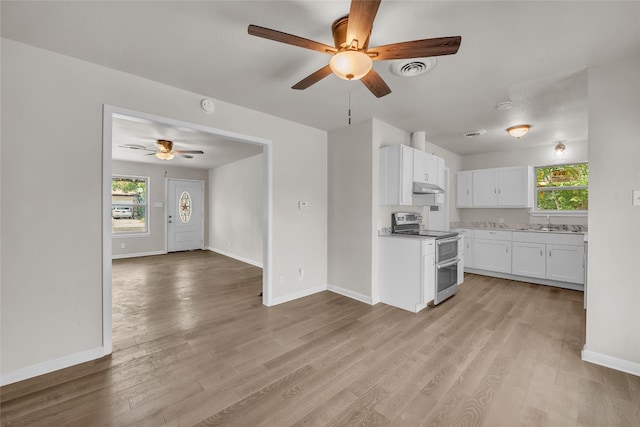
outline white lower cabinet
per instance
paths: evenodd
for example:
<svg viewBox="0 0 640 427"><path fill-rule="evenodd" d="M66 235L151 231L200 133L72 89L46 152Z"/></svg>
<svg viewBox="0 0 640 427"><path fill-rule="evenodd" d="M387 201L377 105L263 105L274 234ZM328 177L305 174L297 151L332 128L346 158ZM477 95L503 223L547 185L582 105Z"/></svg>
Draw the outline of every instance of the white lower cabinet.
<svg viewBox="0 0 640 427"><path fill-rule="evenodd" d="M394 236L379 237L379 293L381 302L416 313L426 308L427 304L434 299L436 274L435 259L435 239Z"/></svg>
<svg viewBox="0 0 640 427"><path fill-rule="evenodd" d="M585 275L584 256L584 245L580 246L553 244L547 244L547 265L546 278L559 281L583 284Z"/></svg>
<svg viewBox="0 0 640 427"><path fill-rule="evenodd" d="M546 261L545 259L546 245L542 243L518 242L513 242L512 267L512 274L531 277L542 278L546 278Z"/></svg>
<svg viewBox="0 0 640 427"><path fill-rule="evenodd" d="M474 230L473 234L474 236L474 268L484 270L488 270L503 273L511 273L511 263L512 257L511 253L512 243L512 232L501 230Z"/></svg>

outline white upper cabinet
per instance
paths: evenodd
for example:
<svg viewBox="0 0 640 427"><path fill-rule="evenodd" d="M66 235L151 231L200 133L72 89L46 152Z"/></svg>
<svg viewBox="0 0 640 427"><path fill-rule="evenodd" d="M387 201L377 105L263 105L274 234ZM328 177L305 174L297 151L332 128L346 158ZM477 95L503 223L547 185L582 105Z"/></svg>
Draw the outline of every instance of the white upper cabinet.
<svg viewBox="0 0 640 427"><path fill-rule="evenodd" d="M413 195L413 182L432 184L445 188L445 164L444 159L402 144L398 144L379 148L379 205L414 205L418 206L443 204L444 194L429 194Z"/></svg>
<svg viewBox="0 0 640 427"><path fill-rule="evenodd" d="M456 195L456 206L460 208L465 207L472 207L472 171L464 171L456 173L457 181L456 186L457 190Z"/></svg>
<svg viewBox="0 0 640 427"><path fill-rule="evenodd" d="M533 195L533 169L529 166L516 166L512 167L497 168L458 172L457 199L457 207L515 208L525 208L532 207ZM467 195L468 191L471 195L470 199Z"/></svg>
<svg viewBox="0 0 640 427"><path fill-rule="evenodd" d="M442 167L442 177L440 184L438 183L439 174L438 167L438 157L423 151L415 149L413 152L413 181L428 184L439 185L444 182L444 160Z"/></svg>
<svg viewBox="0 0 640 427"><path fill-rule="evenodd" d="M414 148L400 144L380 148L379 153L379 203L382 205L412 205Z"/></svg>

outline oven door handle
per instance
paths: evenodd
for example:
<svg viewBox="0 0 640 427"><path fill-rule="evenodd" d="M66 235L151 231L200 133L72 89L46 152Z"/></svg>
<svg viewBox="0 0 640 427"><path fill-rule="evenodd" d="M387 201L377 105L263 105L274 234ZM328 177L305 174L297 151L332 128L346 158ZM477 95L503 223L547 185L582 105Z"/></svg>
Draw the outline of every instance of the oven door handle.
<svg viewBox="0 0 640 427"><path fill-rule="evenodd" d="M438 246L442 244L454 242L457 242L459 238L458 237L454 237L452 238L442 239L440 240L436 240L436 243Z"/></svg>
<svg viewBox="0 0 640 427"><path fill-rule="evenodd" d="M442 268L444 268L449 267L458 263L459 262L459 258L456 257L455 259L451 261L444 264L439 264L436 266L438 270Z"/></svg>

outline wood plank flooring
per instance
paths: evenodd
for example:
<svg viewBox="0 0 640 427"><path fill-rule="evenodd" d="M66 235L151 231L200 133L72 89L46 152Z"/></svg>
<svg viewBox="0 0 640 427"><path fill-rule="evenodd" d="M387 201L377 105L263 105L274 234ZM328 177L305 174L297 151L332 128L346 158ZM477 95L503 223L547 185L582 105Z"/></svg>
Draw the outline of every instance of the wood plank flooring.
<svg viewBox="0 0 640 427"><path fill-rule="evenodd" d="M263 307L260 296L262 270L211 252L202 251L113 261L113 327L114 353L109 357L0 388L0 420L2 426L208 426L212 425L253 426L640 426L640 378L580 361L585 325L580 292L468 274L457 295L441 305L415 314L381 304L372 307L328 291L270 308Z"/></svg>

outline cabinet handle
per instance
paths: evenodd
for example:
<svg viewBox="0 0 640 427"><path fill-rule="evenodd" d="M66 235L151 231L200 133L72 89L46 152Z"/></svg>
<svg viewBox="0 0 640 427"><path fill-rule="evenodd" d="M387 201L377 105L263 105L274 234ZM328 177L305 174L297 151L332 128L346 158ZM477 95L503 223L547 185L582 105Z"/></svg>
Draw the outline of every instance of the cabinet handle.
<svg viewBox="0 0 640 427"><path fill-rule="evenodd" d="M508 251L508 247L504 248L506 249L506 253L510 252Z"/></svg>
<svg viewBox="0 0 640 427"><path fill-rule="evenodd" d="M541 248L540 252L540 256L543 256L543 252Z"/></svg>
<svg viewBox="0 0 640 427"><path fill-rule="evenodd" d="M501 192L501 190L499 187L498 189L498 194L502 193Z"/></svg>
<svg viewBox="0 0 640 427"><path fill-rule="evenodd" d="M469 195L469 191L467 188L466 194Z"/></svg>
<svg viewBox="0 0 640 427"><path fill-rule="evenodd" d="M494 189L494 194L498 193L497 192L497 190L495 187Z"/></svg>
<svg viewBox="0 0 640 427"><path fill-rule="evenodd" d="M552 256L551 251L550 249L549 251L549 257L551 257Z"/></svg>

